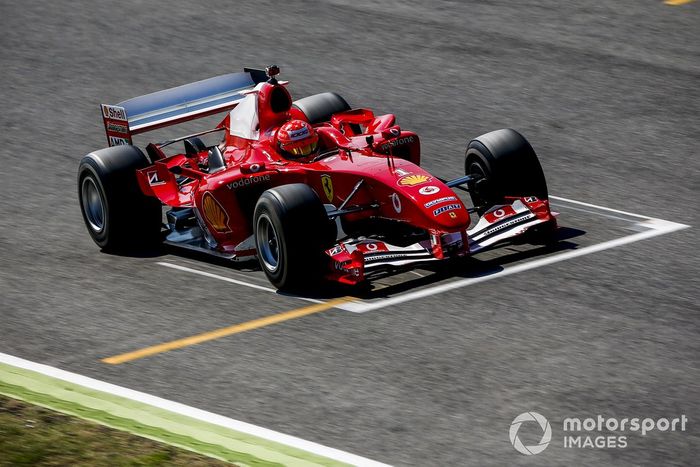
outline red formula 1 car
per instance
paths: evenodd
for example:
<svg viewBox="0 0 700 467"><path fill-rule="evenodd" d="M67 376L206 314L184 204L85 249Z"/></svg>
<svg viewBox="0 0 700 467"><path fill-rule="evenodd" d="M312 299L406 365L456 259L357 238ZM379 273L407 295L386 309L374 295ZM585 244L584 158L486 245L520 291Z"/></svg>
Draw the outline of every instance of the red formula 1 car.
<svg viewBox="0 0 700 467"><path fill-rule="evenodd" d="M399 128L393 114L376 116L368 109L352 109L341 96L328 92L292 101L284 83L275 79L280 70L273 65L264 71L249 69L131 99L116 105L101 105L109 147L88 154L81 160L78 175L79 200L86 226L96 244L105 249L144 248L160 241L236 260L258 258L262 270L277 288L296 288L322 278L353 285L401 267L470 255L533 230L550 231L557 225L549 206L546 182L535 152L523 136L511 129L493 131L470 141L465 154L465 175L447 182L421 169L419 135ZM147 145L145 153L132 144L131 135L220 112L228 113L217 127L184 137ZM452 189L468 190L474 205L469 208ZM183 153L165 154L175 142L183 144ZM211 146L202 140L220 135ZM472 213L479 218L472 226Z"/></svg>

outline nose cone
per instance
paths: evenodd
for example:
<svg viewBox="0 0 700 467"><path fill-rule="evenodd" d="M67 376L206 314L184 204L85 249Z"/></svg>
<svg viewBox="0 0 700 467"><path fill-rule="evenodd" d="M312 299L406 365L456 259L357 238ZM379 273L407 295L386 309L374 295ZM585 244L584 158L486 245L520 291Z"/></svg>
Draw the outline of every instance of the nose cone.
<svg viewBox="0 0 700 467"><path fill-rule="evenodd" d="M416 209L420 211L430 226L441 230L452 231L467 228L470 222L470 218L465 206L453 190L439 180L424 171L404 176L398 179L397 184L404 196L412 200Z"/></svg>
<svg viewBox="0 0 700 467"><path fill-rule="evenodd" d="M318 166L325 172L331 170L337 179L343 173L351 176L346 189L350 190L359 177L364 179L367 185L372 188L366 193L371 193L372 199L380 202L380 217L402 221L426 230L433 229L448 232L454 232L466 229L471 221L465 206L453 190L438 179L418 166L408 161L396 158L388 162L385 156L366 156L353 152L353 158L341 157L319 161Z"/></svg>

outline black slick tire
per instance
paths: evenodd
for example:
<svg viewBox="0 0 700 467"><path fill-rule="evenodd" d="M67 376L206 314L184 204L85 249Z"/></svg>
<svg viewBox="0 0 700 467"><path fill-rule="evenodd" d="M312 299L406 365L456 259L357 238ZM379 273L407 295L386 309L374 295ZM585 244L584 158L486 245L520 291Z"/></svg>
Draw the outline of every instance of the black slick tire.
<svg viewBox="0 0 700 467"><path fill-rule="evenodd" d="M78 172L78 198L84 221L92 240L101 248L108 251L125 252L144 250L156 246L160 239L161 223L161 203L155 198L144 195L140 189L136 177L136 170L147 167L150 163L141 150L134 146L123 145L97 150L85 156L80 162Z"/></svg>
<svg viewBox="0 0 700 467"><path fill-rule="evenodd" d="M254 213L254 234L259 262L269 281L277 288L287 290L300 290L319 283L327 265L326 256L323 250L330 247L335 239L335 224L329 220L324 207L317 194L308 185L296 183L276 187L265 191L257 201Z"/></svg>

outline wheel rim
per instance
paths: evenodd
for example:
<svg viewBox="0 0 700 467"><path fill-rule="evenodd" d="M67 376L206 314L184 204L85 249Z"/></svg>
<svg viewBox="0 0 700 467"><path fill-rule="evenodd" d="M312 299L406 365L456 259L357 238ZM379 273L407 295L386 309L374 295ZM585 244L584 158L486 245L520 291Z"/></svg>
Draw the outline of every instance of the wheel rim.
<svg viewBox="0 0 700 467"><path fill-rule="evenodd" d="M275 272L279 266L279 244L277 232L269 217L265 213L259 217L257 224L257 241L259 254L266 269L270 272Z"/></svg>
<svg viewBox="0 0 700 467"><path fill-rule="evenodd" d="M475 161L470 164L469 171L469 175L477 175L482 177L483 178L488 179L486 171L482 165L478 162Z"/></svg>
<svg viewBox="0 0 700 467"><path fill-rule="evenodd" d="M93 178L89 176L83 179L81 190L82 206L85 216L91 229L99 234L104 228L105 222L105 205L102 193L97 186Z"/></svg>
<svg viewBox="0 0 700 467"><path fill-rule="evenodd" d="M480 177L479 179L475 184L472 193L472 198L476 204L480 205L486 203L489 197L488 190L489 183L488 170L477 160L473 160L469 166L468 175Z"/></svg>

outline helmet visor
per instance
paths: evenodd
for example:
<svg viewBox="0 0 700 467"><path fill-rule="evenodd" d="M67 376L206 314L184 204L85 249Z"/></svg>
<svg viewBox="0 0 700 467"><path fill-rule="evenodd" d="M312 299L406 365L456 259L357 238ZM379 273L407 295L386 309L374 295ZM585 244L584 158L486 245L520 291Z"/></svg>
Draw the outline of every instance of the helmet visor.
<svg viewBox="0 0 700 467"><path fill-rule="evenodd" d="M289 147L293 144L281 145L281 148L285 151L297 157L304 157L309 155L315 152L319 143L315 140L314 142L300 146L294 145L296 147Z"/></svg>

